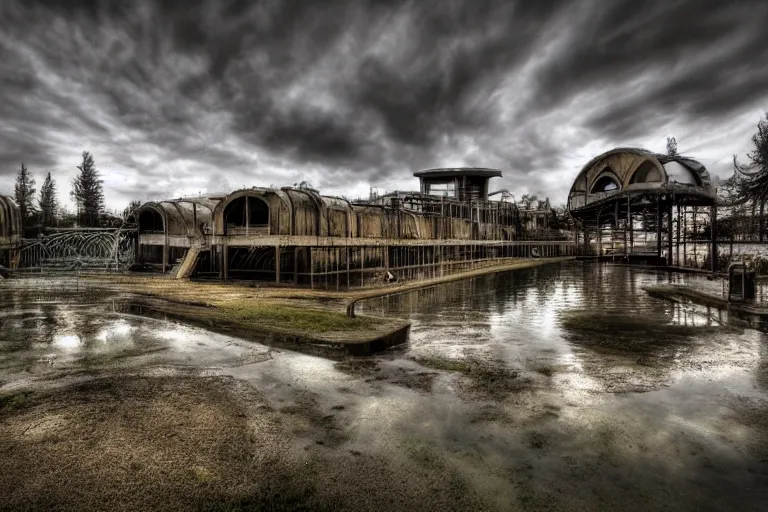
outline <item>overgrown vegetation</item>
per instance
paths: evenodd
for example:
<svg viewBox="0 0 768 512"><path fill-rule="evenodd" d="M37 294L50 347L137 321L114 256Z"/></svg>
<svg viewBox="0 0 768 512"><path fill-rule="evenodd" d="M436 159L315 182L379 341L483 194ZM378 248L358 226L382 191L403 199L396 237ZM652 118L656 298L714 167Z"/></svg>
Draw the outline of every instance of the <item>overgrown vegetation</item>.
<svg viewBox="0 0 768 512"><path fill-rule="evenodd" d="M255 327L288 329L309 333L323 333L339 331L347 331L364 329L372 326L372 319L364 317L349 318L342 313L310 308L301 308L273 303L243 299L224 302L217 306L226 318L237 323L254 325Z"/></svg>
<svg viewBox="0 0 768 512"><path fill-rule="evenodd" d="M6 412L24 408L28 403L32 393L18 393L12 394L0 395L0 412Z"/></svg>

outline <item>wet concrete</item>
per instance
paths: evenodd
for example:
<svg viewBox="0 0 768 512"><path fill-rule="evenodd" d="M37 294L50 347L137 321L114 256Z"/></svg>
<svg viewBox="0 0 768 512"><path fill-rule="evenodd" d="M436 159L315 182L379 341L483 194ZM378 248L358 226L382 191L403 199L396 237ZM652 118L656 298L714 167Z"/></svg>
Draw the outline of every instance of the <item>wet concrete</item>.
<svg viewBox="0 0 768 512"><path fill-rule="evenodd" d="M668 302L648 296L641 286L696 279L628 268L572 263L475 278L362 303L361 312L401 316L412 321L410 343L373 357L332 360L264 345L153 318L114 313L109 296L73 292L60 301L68 285L32 292L17 284L0 289L0 501L0 509L79 510L162 508L176 510L764 510L768 493L768 341L762 331L746 328L717 310Z"/></svg>

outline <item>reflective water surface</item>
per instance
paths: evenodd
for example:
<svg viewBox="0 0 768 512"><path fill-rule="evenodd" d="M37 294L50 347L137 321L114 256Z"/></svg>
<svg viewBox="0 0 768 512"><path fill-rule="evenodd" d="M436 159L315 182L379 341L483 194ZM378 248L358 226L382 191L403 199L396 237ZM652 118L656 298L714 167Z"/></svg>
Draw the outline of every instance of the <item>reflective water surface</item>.
<svg viewBox="0 0 768 512"><path fill-rule="evenodd" d="M281 457L299 457L306 465L319 460L312 500L335 500L332 509L369 510L418 509L469 510L763 510L768 496L768 341L764 333L729 319L726 312L648 297L642 286L678 281L704 288L718 285L696 277L574 262L475 278L363 303L362 313L407 317L413 322L409 343L370 358L350 358L340 362L292 352L158 319L118 313L110 297L64 284L42 292L17 283L0 288L0 395L107 375L215 375L248 384L234 394L245 404L265 400L248 415L278 414L277 422L266 430L263 417L254 432L276 432L291 445L281 448Z"/></svg>

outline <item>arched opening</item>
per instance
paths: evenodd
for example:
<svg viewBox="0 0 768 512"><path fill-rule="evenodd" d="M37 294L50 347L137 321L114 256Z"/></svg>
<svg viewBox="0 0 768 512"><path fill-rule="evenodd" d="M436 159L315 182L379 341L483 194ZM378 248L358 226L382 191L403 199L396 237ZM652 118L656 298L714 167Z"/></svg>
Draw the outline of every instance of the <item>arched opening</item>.
<svg viewBox="0 0 768 512"><path fill-rule="evenodd" d="M671 161L664 165L664 168L668 176L669 181L680 184L693 185L701 185L700 180L697 176L696 173L683 165L675 161Z"/></svg>
<svg viewBox="0 0 768 512"><path fill-rule="evenodd" d="M136 254L136 262L133 268L140 271L163 271L165 236L165 222L162 214L156 207L146 207L139 210L136 220L138 227L138 236Z"/></svg>
<svg viewBox="0 0 768 512"><path fill-rule="evenodd" d="M268 204L260 198L252 196L244 196L233 200L226 207L224 211L224 233L228 235L246 234L246 230L250 234L268 234L270 216Z"/></svg>
<svg viewBox="0 0 768 512"><path fill-rule="evenodd" d="M595 182L591 189L591 193L607 193L619 190L620 187L617 181L612 176L608 175L603 175Z"/></svg>
<svg viewBox="0 0 768 512"><path fill-rule="evenodd" d="M138 219L138 229L141 234L164 234L164 223L161 215L155 208L146 208L140 212Z"/></svg>
<svg viewBox="0 0 768 512"><path fill-rule="evenodd" d="M647 160L641 164L633 174L630 180L629 184L648 183L656 183L662 181L662 177L657 167L651 161Z"/></svg>

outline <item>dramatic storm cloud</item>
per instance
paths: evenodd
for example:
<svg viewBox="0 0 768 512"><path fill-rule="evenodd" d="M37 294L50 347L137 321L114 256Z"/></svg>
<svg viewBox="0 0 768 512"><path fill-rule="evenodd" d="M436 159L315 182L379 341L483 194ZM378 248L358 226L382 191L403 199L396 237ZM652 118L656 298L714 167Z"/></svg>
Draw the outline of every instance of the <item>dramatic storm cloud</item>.
<svg viewBox="0 0 768 512"><path fill-rule="evenodd" d="M371 186L390 190L414 188L413 171L425 167L474 165L501 168L505 176L495 184L516 194L537 193L562 202L578 169L595 154L620 144L663 151L667 135L675 135L681 152L697 157L716 175L729 176L731 156L748 150L749 138L768 103L768 2L704 0L637 1L422 1L186 0L130 1L64 0L2 0L0 8L0 191L11 192L16 170L22 160L39 180L52 171L65 201L83 149L92 152L103 175L108 208L120 209L130 200L227 191L244 186L286 186L305 179L326 193L365 196Z"/></svg>

